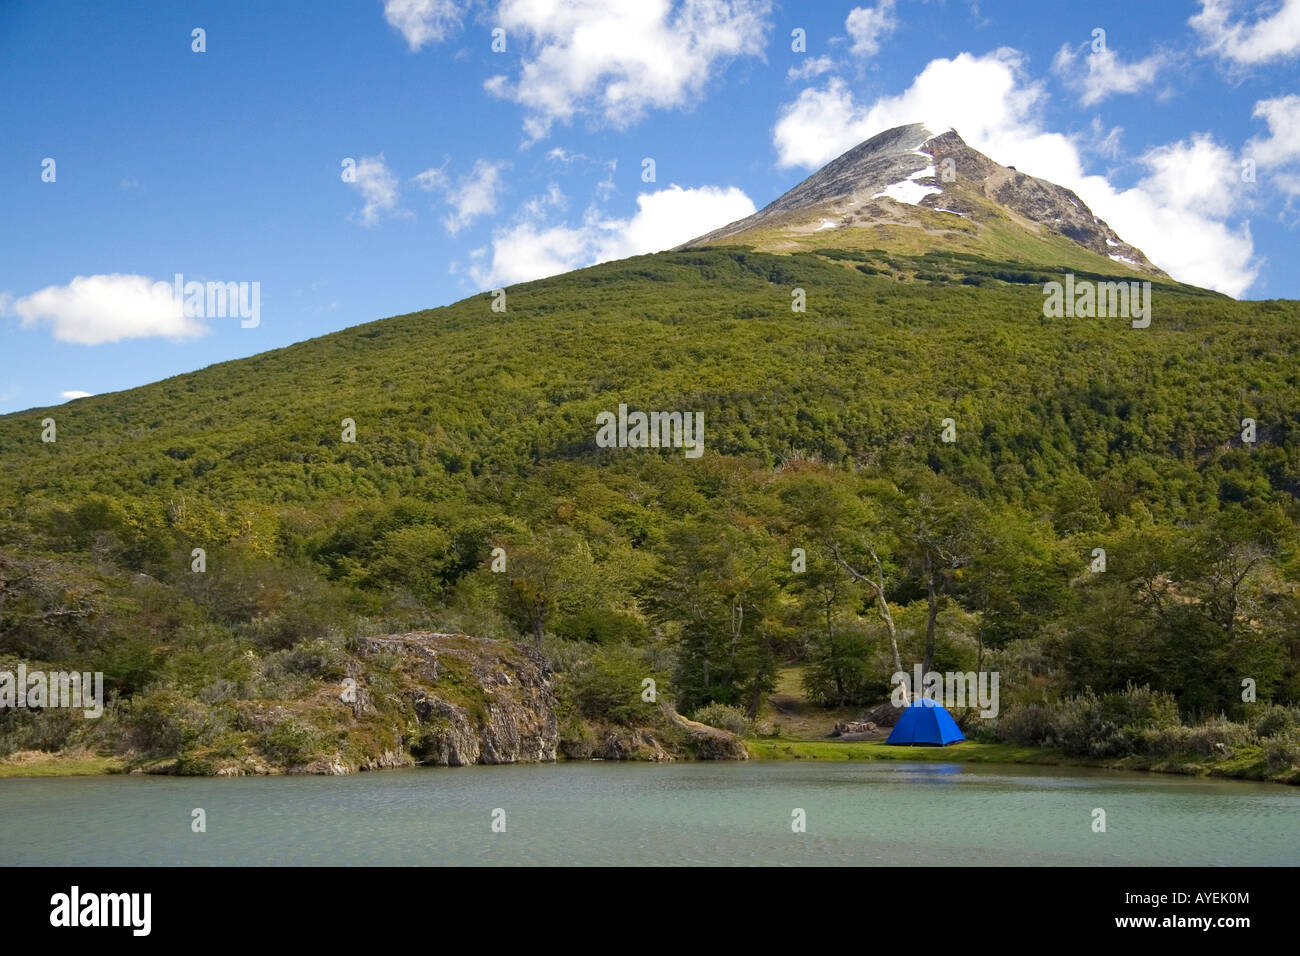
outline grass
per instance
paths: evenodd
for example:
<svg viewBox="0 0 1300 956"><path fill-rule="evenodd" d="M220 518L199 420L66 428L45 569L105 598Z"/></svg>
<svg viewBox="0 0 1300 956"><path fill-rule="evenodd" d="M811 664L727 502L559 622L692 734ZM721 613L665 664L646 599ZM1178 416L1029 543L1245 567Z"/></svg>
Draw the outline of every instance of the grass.
<svg viewBox="0 0 1300 956"><path fill-rule="evenodd" d="M835 215L831 206L799 214L793 222L776 222L718 240L717 245L748 246L756 250L782 253L807 252L825 246L864 252L878 251L893 256L919 256L936 251L961 253L1057 270L1080 269L1139 279L1154 279L1150 274L1129 271L1126 267L1092 251L1055 232L1012 218L996 205L971 192L963 192L965 203L979 208L978 220L917 206L902 210L898 219L821 231L799 228L797 224L816 221L826 215Z"/></svg>
<svg viewBox="0 0 1300 956"><path fill-rule="evenodd" d="M823 708L807 701L802 683L803 665L779 668L776 685L760 714L760 726L769 723L780 736L802 740L829 736L836 723L855 719L861 711L860 707Z"/></svg>
<svg viewBox="0 0 1300 956"><path fill-rule="evenodd" d="M1057 764L1070 762L1056 752L1044 749L996 743L983 743L968 741L943 747L911 746L892 746L879 741L791 740L764 738L755 738L745 741L752 758L763 760L796 760L803 759L829 761L880 760L886 761Z"/></svg>
<svg viewBox="0 0 1300 956"><path fill-rule="evenodd" d="M5 758L0 758L0 778L33 777L54 777L108 774L124 772L125 762L121 757L80 753L68 754L33 751L19 751Z"/></svg>
<svg viewBox="0 0 1300 956"><path fill-rule="evenodd" d="M1231 758L1215 760L1193 754L1158 757L1134 756L1116 759L1092 759L1068 756L1056 750L999 743L964 742L943 747L911 746L892 746L879 741L793 740L755 737L745 742L752 760L889 761L1075 766L1252 780L1300 785L1300 775L1290 770L1273 771L1267 765L1258 746L1239 746Z"/></svg>

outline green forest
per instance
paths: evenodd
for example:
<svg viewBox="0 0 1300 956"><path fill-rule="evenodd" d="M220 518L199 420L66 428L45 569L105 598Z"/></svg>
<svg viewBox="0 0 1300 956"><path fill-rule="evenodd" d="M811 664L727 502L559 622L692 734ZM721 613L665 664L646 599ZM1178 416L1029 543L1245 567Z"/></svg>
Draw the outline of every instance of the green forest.
<svg viewBox="0 0 1300 956"><path fill-rule="evenodd" d="M1042 286L1063 271L948 252L913 256L831 248L780 256L720 246L637 257L507 288L502 312L488 293L126 391L0 417L0 666L104 672L109 707L98 722L55 709L0 711L0 757L23 750L108 752L208 773L206 758L252 751L285 760L342 745L322 711L294 707L342 677L340 661L362 636L428 630L507 640L543 653L557 671L570 735L586 720L631 725L650 719L640 689L649 676L679 712L754 726L783 666L801 664L807 697L828 707L868 707L888 699L894 667L1001 673L1000 715L964 723L968 738L1054 748L1084 757L1258 752L1258 773L1300 781L1300 302L1236 300L1177 283L1155 283L1151 327L1134 330L1125 318L1044 318ZM596 447L597 414L628 408L703 412L705 449ZM249 701L284 703L279 722L254 728L243 718ZM805 292L806 312L791 310L794 290Z"/></svg>

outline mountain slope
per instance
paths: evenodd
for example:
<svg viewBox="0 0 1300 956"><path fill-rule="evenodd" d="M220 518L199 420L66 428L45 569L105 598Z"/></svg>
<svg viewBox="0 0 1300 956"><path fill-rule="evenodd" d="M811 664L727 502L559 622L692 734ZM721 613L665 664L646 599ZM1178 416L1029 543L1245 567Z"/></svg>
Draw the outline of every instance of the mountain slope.
<svg viewBox="0 0 1300 956"><path fill-rule="evenodd" d="M566 754L631 754L657 719L643 699L645 678L683 715L717 704L759 714L780 665L804 663L818 701L868 706L888 695L892 653L871 596L843 577L828 540L861 561L869 544L880 553L901 656L942 670L991 669L1003 675L999 739L1035 744L1045 703L1088 690L1119 696L1126 714L1217 714L1248 722L1231 727L1236 772L1300 778L1293 744L1260 742L1288 716L1240 701L1241 680L1258 684L1260 702L1300 703L1300 302L1242 302L1154 277L1151 322L1043 316L1043 283L1072 267L1080 281L1114 272L1102 259L1096 272L1081 257L1101 258L1061 235L1022 239L1019 246L1065 257L1042 265L993 256L984 235L981 252L853 248L858 229L824 230L812 251L694 248L605 264L508 289L505 313L482 294L442 308L394 317L115 394L0 417L0 666L104 672L106 719L0 707L0 761L10 752L83 748L122 754L131 766L201 773L436 762L448 735L486 724L490 705L468 674L447 665L429 688L465 713L448 728L411 661L389 653L361 654L374 635L432 632L536 645L555 668L557 744ZM704 418L704 454L689 458L681 448L602 447L596 443L597 415L628 409L699 413ZM1197 744L1180 727L1150 739L1152 759ZM1064 707L1082 727L1116 698ZM358 708L340 701L344 678L357 682ZM943 565L929 561L933 527L943 538ZM714 708L719 721L744 729L745 714ZM1105 747L1138 747L1134 733L1106 737ZM57 422L57 442L42 442L43 419ZM1109 555L1106 573L1092 573L1097 548ZM792 311L792 291L804 289L807 311ZM1254 444L1243 441L1243 418L1255 421ZM803 550L808 564L796 572L791 557Z"/></svg>
<svg viewBox="0 0 1300 956"><path fill-rule="evenodd" d="M681 248L726 244L748 245L764 251L787 251L829 246L855 249L946 250L989 255L1030 263L1137 272L1145 276L1167 278L1141 251L1123 241L1070 190L1001 165L968 146L953 129L936 135L919 123L884 131L847 152L756 213L686 243Z"/></svg>
<svg viewBox="0 0 1300 956"><path fill-rule="evenodd" d="M624 402L643 408L702 408L708 414L709 448L721 454L756 454L768 462L802 452L835 463L938 446L932 423L959 405L997 432L999 453L979 431L949 453L983 472L1020 460L1007 441L1047 448L1060 435L1059 453L1096 476L1126 456L1120 446L1078 459L1088 407L1078 396L1111 392L1138 416L1168 417L1146 444L1161 456L1201 456L1225 443L1247 409L1272 422L1291 417L1297 337L1296 303L1240 302L1186 287L1157 284L1153 325L1139 334L1122 319L1045 320L1040 275L960 255L889 256L829 250L789 255L702 249L638 257L509 288L507 313L492 313L486 294L435 310L387 319L143 387L0 417L1 487L8 501L92 489L165 500L179 492L199 491L210 500L312 501L488 474L521 474L548 460L610 461L612 455L593 446L595 414ZM49 414L58 421L58 442L40 442L40 420ZM790 289L807 289L808 313L791 313ZM1177 446L1171 432L1186 429L1200 436L1191 448ZM341 442L341 420L357 421L357 443Z"/></svg>

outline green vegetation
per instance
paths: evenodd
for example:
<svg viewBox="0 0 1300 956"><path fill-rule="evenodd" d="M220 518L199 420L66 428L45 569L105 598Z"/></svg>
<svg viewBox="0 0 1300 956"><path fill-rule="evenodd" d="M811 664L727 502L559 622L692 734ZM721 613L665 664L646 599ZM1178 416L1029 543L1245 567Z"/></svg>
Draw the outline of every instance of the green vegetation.
<svg viewBox="0 0 1300 956"><path fill-rule="evenodd" d="M204 772L231 757L283 762L340 749L336 728L305 705L339 681L360 636L428 628L540 646L556 662L568 720L640 721L645 676L684 714L718 703L758 717L785 664L803 663L808 695L830 707L857 707L881 699L897 659L942 670L999 670L1004 724L1026 723L1024 712L1139 686L1173 697L1181 724L1258 721L1271 705L1300 705L1300 605L1296 494L1300 484L1300 304L1238 301L1172 283L1155 285L1152 326L1134 331L1123 318L1044 319L1040 281L1061 274L1042 259L997 261L974 253L811 249L784 256L720 247L644 256L509 288L506 313L492 313L488 296L370 324L137 389L0 417L0 665L104 671L110 704L99 722L59 711L0 711L0 754L80 748L123 756L134 765L181 760ZM634 409L703 411L706 453L696 460L675 449L597 449L595 415L622 403ZM370 661L361 679L386 721L397 720L401 677ZM1267 746L1278 768L1296 765L1285 734ZM1241 443L1241 419L1258 421L1258 444ZM807 290L807 313L790 312L793 287ZM40 442L43 418L56 419L58 442ZM343 418L356 421L356 443L341 441ZM1106 571L1089 571L1095 549L1106 550ZM950 417L958 440L939 437Z"/></svg>
<svg viewBox="0 0 1300 956"><path fill-rule="evenodd" d="M120 757L89 754L54 754L36 751L25 751L12 754L0 761L0 778L97 775L121 772L125 763Z"/></svg>
<svg viewBox="0 0 1300 956"><path fill-rule="evenodd" d="M1079 766L1255 780L1300 785L1293 754L1289 766L1283 767L1270 760L1260 746L1243 746L1230 757L1211 759L1187 751L1158 756L1143 755L1124 758L1091 758L1072 756L1055 749L969 741L944 747L890 746L881 741L856 741L794 740L761 738L747 740L746 745L754 759L847 761L860 760L947 763L980 763Z"/></svg>
<svg viewBox="0 0 1300 956"><path fill-rule="evenodd" d="M754 759L775 760L791 760L804 759L838 761L867 760L946 763L1034 763L1049 764L1070 763L1058 754L1041 748L1021 747L1005 744L968 741L943 747L907 746L890 746L881 741L792 740L770 738L756 738L745 741Z"/></svg>

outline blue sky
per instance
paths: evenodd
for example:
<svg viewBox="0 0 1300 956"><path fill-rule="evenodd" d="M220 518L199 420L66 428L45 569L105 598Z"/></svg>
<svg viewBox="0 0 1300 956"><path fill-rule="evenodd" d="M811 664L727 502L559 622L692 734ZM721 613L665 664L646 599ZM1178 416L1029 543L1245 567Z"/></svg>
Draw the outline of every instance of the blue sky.
<svg viewBox="0 0 1300 956"><path fill-rule="evenodd" d="M760 208L831 158L884 128L910 121L953 127L972 145L1004 163L1073 188L1121 235L1178 278L1249 298L1300 297L1300 0L1112 3L880 0L799 4L746 0L573 0L144 3L0 2L0 330L0 412L57 404L68 394L111 392L396 314L441 305L500 285L673 245ZM153 285L184 280L258 284L257 325L233 316L185 316L176 299ZM792 51L794 29L806 31L806 52ZM503 29L505 51L493 51L493 29Z"/></svg>

